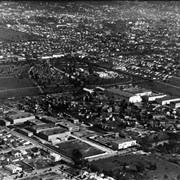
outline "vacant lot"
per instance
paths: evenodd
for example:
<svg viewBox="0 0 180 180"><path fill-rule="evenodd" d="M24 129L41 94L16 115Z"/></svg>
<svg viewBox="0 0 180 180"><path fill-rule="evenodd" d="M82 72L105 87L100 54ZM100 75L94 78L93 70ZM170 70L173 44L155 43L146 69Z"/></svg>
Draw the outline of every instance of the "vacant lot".
<svg viewBox="0 0 180 180"><path fill-rule="evenodd" d="M101 154L104 152L100 150L91 146L90 145L85 143L78 140L72 140L72 141L61 143L58 145L60 150L60 152L61 150L63 154L69 157L72 157L72 152L74 149L78 149L82 154L83 157L87 157L99 154Z"/></svg>

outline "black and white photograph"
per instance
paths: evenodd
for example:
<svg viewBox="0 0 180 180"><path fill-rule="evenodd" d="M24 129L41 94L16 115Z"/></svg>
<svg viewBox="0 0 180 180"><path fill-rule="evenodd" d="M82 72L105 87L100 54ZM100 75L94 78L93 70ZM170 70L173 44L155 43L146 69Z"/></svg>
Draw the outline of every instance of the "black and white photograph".
<svg viewBox="0 0 180 180"><path fill-rule="evenodd" d="M23 0L0 1L0 180L180 180L180 5L180 1L105 0Z"/></svg>

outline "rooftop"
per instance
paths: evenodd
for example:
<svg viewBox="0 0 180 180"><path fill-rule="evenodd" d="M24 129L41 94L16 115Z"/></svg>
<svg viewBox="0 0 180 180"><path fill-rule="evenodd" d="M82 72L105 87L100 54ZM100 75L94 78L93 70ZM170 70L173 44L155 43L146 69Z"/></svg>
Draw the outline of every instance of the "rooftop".
<svg viewBox="0 0 180 180"><path fill-rule="evenodd" d="M56 122L60 121L58 119L51 116L41 116L42 121L43 119L46 120L47 120L53 123Z"/></svg>
<svg viewBox="0 0 180 180"><path fill-rule="evenodd" d="M91 138L94 140L100 143L108 146L112 146L112 143L120 144L121 143L132 141L133 139L128 138L124 138L117 136L119 137L115 137L115 135L109 135L107 136L96 136L95 138Z"/></svg>
<svg viewBox="0 0 180 180"><path fill-rule="evenodd" d="M144 88L143 88L137 86L133 87L125 88L124 91L135 94L139 93L150 92L151 92L151 91Z"/></svg>
<svg viewBox="0 0 180 180"><path fill-rule="evenodd" d="M59 127L59 128L47 130L45 131L43 131L40 133L48 136L51 135L59 134L63 133L67 131L67 129L62 127Z"/></svg>
<svg viewBox="0 0 180 180"><path fill-rule="evenodd" d="M17 112L13 114L8 115L9 118L14 119L25 118L30 117L35 115L32 114L27 112L23 112L19 111L20 112Z"/></svg>
<svg viewBox="0 0 180 180"><path fill-rule="evenodd" d="M47 129L48 127L48 129L56 127L52 124L39 124L41 125L36 125L32 126L32 129L36 130L40 130Z"/></svg>
<svg viewBox="0 0 180 180"><path fill-rule="evenodd" d="M107 91L111 93L117 94L117 95L129 98L133 96L133 93L127 92L122 90L118 88L110 87L112 88L108 88Z"/></svg>

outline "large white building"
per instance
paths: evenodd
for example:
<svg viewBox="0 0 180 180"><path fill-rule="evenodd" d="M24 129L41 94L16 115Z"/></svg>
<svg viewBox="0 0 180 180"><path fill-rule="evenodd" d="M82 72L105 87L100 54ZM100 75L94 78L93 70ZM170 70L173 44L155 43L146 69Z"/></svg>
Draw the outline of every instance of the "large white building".
<svg viewBox="0 0 180 180"><path fill-rule="evenodd" d="M10 173L14 174L22 171L22 168L17 165L11 164L7 165L5 167L6 171L7 169Z"/></svg>
<svg viewBox="0 0 180 180"><path fill-rule="evenodd" d="M142 102L142 97L139 95L135 95L129 98L129 102L134 103L138 103Z"/></svg>
<svg viewBox="0 0 180 180"><path fill-rule="evenodd" d="M56 162L61 160L62 159L60 155L56 153L52 153L50 154L54 161Z"/></svg>
<svg viewBox="0 0 180 180"><path fill-rule="evenodd" d="M126 149L130 147L136 146L137 144L136 140L126 138L124 139L120 139L112 142L114 148L119 150Z"/></svg>
<svg viewBox="0 0 180 180"><path fill-rule="evenodd" d="M155 101L155 100L163 98L167 96L168 95L162 94L153 94L148 97L148 101Z"/></svg>
<svg viewBox="0 0 180 180"><path fill-rule="evenodd" d="M119 136L118 132L117 134L107 135L103 136L99 136L91 137L91 141L92 140L101 144L114 150L121 150L138 145L136 141L136 140L129 138L123 138L119 137Z"/></svg>
<svg viewBox="0 0 180 180"><path fill-rule="evenodd" d="M58 139L59 141L63 141L68 140L66 139L70 136L70 132L66 130L68 129L61 127L58 128L56 128L44 131L41 131L39 134L40 137L48 141L52 141L50 142L55 143Z"/></svg>
<svg viewBox="0 0 180 180"><path fill-rule="evenodd" d="M133 103L138 103L142 102L142 97L145 96L151 96L152 92L153 91L151 91L137 87L133 87L125 88L123 90L119 88L118 88L110 87L112 88L108 88L107 91L111 93L115 94L124 98L130 102Z"/></svg>
<svg viewBox="0 0 180 180"><path fill-rule="evenodd" d="M180 98L174 98L167 96L166 97L159 99L158 98L158 102L162 105L170 104L171 103L175 103L180 101Z"/></svg>
<svg viewBox="0 0 180 180"><path fill-rule="evenodd" d="M10 124L16 124L23 123L27 121L30 121L35 119L35 116L33 114L26 112L18 111L18 112L11 114L7 115L6 119L12 123Z"/></svg>

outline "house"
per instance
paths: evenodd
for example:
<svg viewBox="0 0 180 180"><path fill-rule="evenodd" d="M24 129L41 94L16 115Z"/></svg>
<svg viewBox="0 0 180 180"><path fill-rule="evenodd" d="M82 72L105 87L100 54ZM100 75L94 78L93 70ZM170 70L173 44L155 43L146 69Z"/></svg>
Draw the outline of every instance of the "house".
<svg viewBox="0 0 180 180"><path fill-rule="evenodd" d="M6 171L7 169L10 173L14 174L20 172L22 172L22 168L17 165L11 164L7 165L5 167Z"/></svg>

